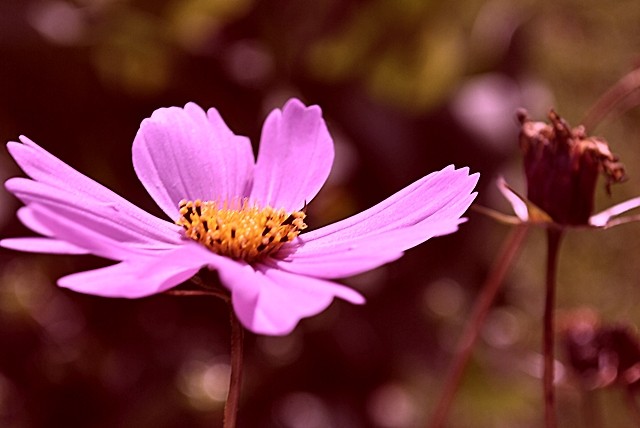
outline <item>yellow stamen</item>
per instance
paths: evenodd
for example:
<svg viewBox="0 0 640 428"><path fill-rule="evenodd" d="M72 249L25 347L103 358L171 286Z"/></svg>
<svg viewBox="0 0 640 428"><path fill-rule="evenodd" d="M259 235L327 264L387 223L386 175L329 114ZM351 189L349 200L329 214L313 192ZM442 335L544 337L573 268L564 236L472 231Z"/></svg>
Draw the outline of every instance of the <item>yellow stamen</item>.
<svg viewBox="0 0 640 428"><path fill-rule="evenodd" d="M277 210L270 207L261 208L254 204L250 204L247 199L221 203L213 201L181 201L179 205L180 218L175 223L185 228L185 236L201 243L215 253L237 259L241 259L250 262L258 261L277 251L284 243L292 241L307 226L304 222L305 214L303 210L289 213L282 209Z"/></svg>

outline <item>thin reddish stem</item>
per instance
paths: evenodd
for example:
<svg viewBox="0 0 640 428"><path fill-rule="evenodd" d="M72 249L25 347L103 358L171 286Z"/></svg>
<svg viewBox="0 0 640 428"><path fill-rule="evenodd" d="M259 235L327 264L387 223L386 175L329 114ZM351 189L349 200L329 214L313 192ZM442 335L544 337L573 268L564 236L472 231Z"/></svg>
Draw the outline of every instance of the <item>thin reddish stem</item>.
<svg viewBox="0 0 640 428"><path fill-rule="evenodd" d="M493 303L502 283L520 248L529 228L528 224L519 224L505 240L498 256L475 302L472 313L458 342L455 356L446 376L442 393L428 425L431 428L438 428L442 427L448 416L453 400L461 382L465 369L469 361L471 354L487 315Z"/></svg>
<svg viewBox="0 0 640 428"><path fill-rule="evenodd" d="M640 88L640 67L628 73L620 79L597 100L587 113L581 123L590 131L591 131L602 121L604 117L612 111L626 99L631 94ZM627 110L631 105L626 105Z"/></svg>
<svg viewBox="0 0 640 428"><path fill-rule="evenodd" d="M625 392L627 405L629 409L632 420L636 425L636 426L640 426L640 408L634 394L632 387L630 385L625 387Z"/></svg>
<svg viewBox="0 0 640 428"><path fill-rule="evenodd" d="M554 318L556 287L556 282L558 255L559 248L563 234L563 230L558 228L550 227L547 231L547 258L546 281L546 292L543 322L543 358L544 362L543 377L544 405L544 410L545 428L553 428L557 427L556 414L555 415L554 382Z"/></svg>
<svg viewBox="0 0 640 428"><path fill-rule="evenodd" d="M583 417L583 426L586 428L598 428L602 427L602 423L597 398L593 390L588 390L583 387L582 390L581 405Z"/></svg>
<svg viewBox="0 0 640 428"><path fill-rule="evenodd" d="M168 290L163 293L164 294L179 296L203 296L203 295L220 298L226 302L230 299L229 295L222 291L215 290Z"/></svg>
<svg viewBox="0 0 640 428"><path fill-rule="evenodd" d="M230 353L231 365L231 369L229 389L224 409L224 428L235 428L239 404L242 379L243 357L243 342L244 330L237 317L230 302L229 303L229 309L231 329L231 349Z"/></svg>
<svg viewBox="0 0 640 428"><path fill-rule="evenodd" d="M230 353L231 368L228 393L224 408L224 413L223 428L235 428L240 398L242 378L243 352L243 342L244 330L235 313L232 306L230 296L225 290L212 288L204 290L170 290L163 292L166 294L180 296L210 296L220 298L228 304L231 330L230 335L231 340ZM205 286L199 278L192 281L200 286Z"/></svg>

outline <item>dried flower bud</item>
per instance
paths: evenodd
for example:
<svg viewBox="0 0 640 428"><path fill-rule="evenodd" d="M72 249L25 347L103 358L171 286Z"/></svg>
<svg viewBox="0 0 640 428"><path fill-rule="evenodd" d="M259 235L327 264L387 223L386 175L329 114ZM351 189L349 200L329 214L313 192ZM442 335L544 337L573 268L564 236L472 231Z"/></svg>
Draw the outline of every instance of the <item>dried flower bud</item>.
<svg viewBox="0 0 640 428"><path fill-rule="evenodd" d="M565 329L563 340L566 348L569 364L578 375L587 389L595 389L605 387L616 383L622 385L633 387L640 385L640 339L634 330L629 326L623 324L602 326L592 320L582 319L578 316Z"/></svg>
<svg viewBox="0 0 640 428"><path fill-rule="evenodd" d="M557 223L563 225L587 225L593 212L595 188L599 172L603 172L606 178L606 188L609 193L611 183L623 181L625 177L624 167L610 151L607 143L603 138L587 136L584 127L580 126L572 129L553 109L549 114L550 124L531 121L524 110L520 110L517 115L521 124L520 145L524 153L524 162L528 191L527 198L544 211Z"/></svg>
<svg viewBox="0 0 640 428"><path fill-rule="evenodd" d="M617 381L622 384L637 386L640 379L640 341L636 333L630 327L621 325L602 328L599 334L599 340L603 349L608 355L608 363L616 366L618 375Z"/></svg>

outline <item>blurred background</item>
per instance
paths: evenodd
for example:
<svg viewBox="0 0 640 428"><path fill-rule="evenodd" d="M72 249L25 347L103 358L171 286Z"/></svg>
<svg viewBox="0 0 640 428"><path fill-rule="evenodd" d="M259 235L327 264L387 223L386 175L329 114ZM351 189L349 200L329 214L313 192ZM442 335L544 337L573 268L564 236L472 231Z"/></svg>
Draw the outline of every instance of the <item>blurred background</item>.
<svg viewBox="0 0 640 428"><path fill-rule="evenodd" d="M453 163L481 173L479 204L508 212L493 182L500 175L525 192L514 109L525 106L535 119L544 120L550 106L575 125L604 91L640 63L640 2L627 1L387 0L0 0L0 141L11 141L24 134L69 164L154 214L162 215L135 176L131 164L130 147L140 122L157 108L195 101L203 107L216 107L234 132L251 137L256 148L265 114L293 96L321 106L338 149L330 180L308 209L310 227L318 227L365 209L432 171ZM96 257L23 254L2 249L0 253L0 426L24 428L57 427L220 427L229 371L229 329L226 305L211 298L158 296L137 300L95 298L57 288L54 281L62 275L110 264ZM321 428L326 427L422 428L435 406L455 344L471 305L509 228L473 212L457 234L428 241L397 262L344 281L368 297L363 307L336 302L321 315L303 321L291 335L281 338L246 335L244 384L239 417L239 427ZM449 427L541 427L542 397L539 375L545 248L544 233L532 231L484 327L451 414ZM640 259L640 225L632 224L605 231L570 231L561 250L557 315L560 326L580 312L609 323L625 323L633 332L640 321L638 271ZM588 392L570 366L559 334L557 392L560 426L585 426L599 419L604 427L636 427L621 389L609 388ZM640 194L640 109L631 110L603 121L594 133L605 137L627 167L629 181L614 188L610 199L599 185L597 210ZM0 193L0 226L2 237L30 234L15 218L18 201L5 192ZM22 174L4 150L0 155L0 179Z"/></svg>

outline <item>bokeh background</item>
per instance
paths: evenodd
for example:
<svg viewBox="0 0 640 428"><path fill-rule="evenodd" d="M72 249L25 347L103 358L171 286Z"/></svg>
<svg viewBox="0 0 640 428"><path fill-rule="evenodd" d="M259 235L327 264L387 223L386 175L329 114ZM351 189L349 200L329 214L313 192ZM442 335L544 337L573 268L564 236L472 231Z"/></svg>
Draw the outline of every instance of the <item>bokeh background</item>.
<svg viewBox="0 0 640 428"><path fill-rule="evenodd" d="M332 177L308 210L311 227L326 224L371 206L429 172L453 163L481 173L479 204L507 211L493 183L500 174L524 192L514 109L525 106L533 117L543 120L550 106L576 124L604 91L640 62L640 3L633 1L375 0L0 0L0 141L10 141L24 134L76 168L151 212L163 216L133 174L129 149L140 122L157 108L194 101L205 107L216 107L234 132L251 137L256 148L265 114L292 96L321 106L338 149ZM220 427L228 373L229 329L226 305L211 298L157 296L139 300L103 299L56 288L56 277L109 263L95 257L33 255L0 250L0 426L23 428L58 427ZM344 282L362 291L369 301L363 308L337 301L320 316L303 320L291 335L278 338L246 335L244 384L238 426L298 428L349 427L399 428L424 426L436 403L462 324L509 228L473 212L455 235L435 239L409 251L401 260ZM535 230L528 238L487 321L451 413L449 427L541 427L542 399L539 371L543 292L544 234ZM632 330L640 323L638 274L640 225L632 224L605 231L571 231L560 255L558 324L578 311L589 311L607 323L626 323ZM613 387L585 394L569 366L559 342L557 387L560 426L585 426L599 419L605 427L635 427L621 391ZM615 187L610 199L599 186L598 209L640 194L640 113L635 109L611 116L594 132L606 138L627 167L629 182ZM18 201L5 192L0 193L0 227L3 238L30 233L14 218ZM0 179L22 174L4 151L0 155Z"/></svg>

